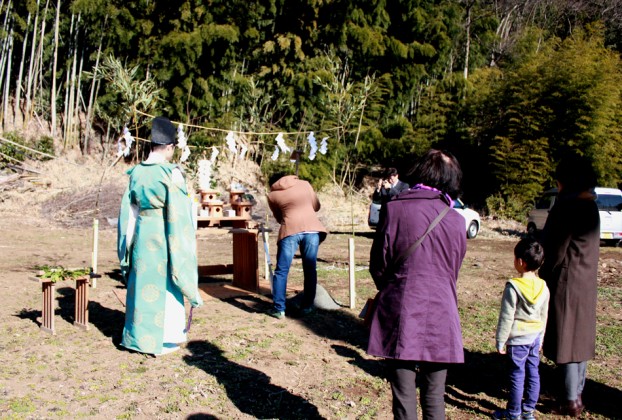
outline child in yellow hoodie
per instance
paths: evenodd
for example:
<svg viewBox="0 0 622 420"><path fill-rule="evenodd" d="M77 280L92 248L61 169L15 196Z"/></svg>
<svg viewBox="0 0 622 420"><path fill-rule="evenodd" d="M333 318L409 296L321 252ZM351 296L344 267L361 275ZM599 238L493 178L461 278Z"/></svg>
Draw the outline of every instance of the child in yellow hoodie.
<svg viewBox="0 0 622 420"><path fill-rule="evenodd" d="M542 263L544 256L542 245L532 238L524 238L514 248L514 266L520 276L507 281L503 294L496 334L496 349L501 354L507 354L510 368L510 388L507 409L494 412L493 418L511 420L535 420L534 413L539 396L540 386L539 370L540 352L547 320L549 300L549 291L544 281L537 276L536 272Z"/></svg>

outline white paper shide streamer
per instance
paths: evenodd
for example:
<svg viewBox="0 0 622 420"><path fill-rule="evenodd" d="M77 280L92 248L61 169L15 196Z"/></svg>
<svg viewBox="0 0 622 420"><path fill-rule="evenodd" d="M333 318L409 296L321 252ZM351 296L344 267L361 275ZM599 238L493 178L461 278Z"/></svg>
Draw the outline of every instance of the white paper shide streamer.
<svg viewBox="0 0 622 420"><path fill-rule="evenodd" d="M291 150L287 145L285 142L283 135L283 133L279 133L276 138L275 140L282 153L287 153L291 152Z"/></svg>
<svg viewBox="0 0 622 420"><path fill-rule="evenodd" d="M187 139L185 134L183 130L183 124L179 124L178 128L177 137L177 142L178 140L177 146L182 152L180 159L181 162L185 162L189 156L190 154L190 150L187 144Z"/></svg>
<svg viewBox="0 0 622 420"><path fill-rule="evenodd" d="M244 144L242 143L240 147L240 151L239 158L243 160L248 150L248 147Z"/></svg>
<svg viewBox="0 0 622 420"><path fill-rule="evenodd" d="M135 140L133 136L131 136L129 129L124 125L123 131L123 135L119 138L118 143L118 148L117 157L124 156L129 156L132 144Z"/></svg>
<svg viewBox="0 0 622 420"><path fill-rule="evenodd" d="M271 156L271 160L275 161L276 160L277 160L279 155L279 151L278 147L275 147L275 149L272 155Z"/></svg>
<svg viewBox="0 0 622 420"><path fill-rule="evenodd" d="M219 153L218 149L214 146L212 146L212 153L210 158L210 162L213 164L214 163L216 159L219 154Z"/></svg>
<svg viewBox="0 0 622 420"><path fill-rule="evenodd" d="M229 149L233 154L237 155L237 149L236 145L235 136L233 132L229 131L226 137L226 143Z"/></svg>
<svg viewBox="0 0 622 420"><path fill-rule="evenodd" d="M309 158L310 160L314 160L316 156L317 150L318 152L317 142L313 132L310 132L310 133L307 138L308 142L309 142L310 148Z"/></svg>
<svg viewBox="0 0 622 420"><path fill-rule="evenodd" d="M327 145L328 147L327 141L329 137L324 137L321 142L320 148L319 151L321 154L326 155L327 151Z"/></svg>

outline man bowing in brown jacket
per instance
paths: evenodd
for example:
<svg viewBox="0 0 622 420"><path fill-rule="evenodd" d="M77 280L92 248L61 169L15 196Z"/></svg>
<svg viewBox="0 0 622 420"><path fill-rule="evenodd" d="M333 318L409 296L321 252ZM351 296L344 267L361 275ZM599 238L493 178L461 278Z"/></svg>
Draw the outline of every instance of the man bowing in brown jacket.
<svg viewBox="0 0 622 420"><path fill-rule="evenodd" d="M304 316L312 311L316 292L317 280L316 264L319 245L325 238L327 233L325 228L316 215L320 208L320 203L315 192L310 184L306 181L300 180L297 176L278 173L270 177L271 192L268 196L268 204L275 218L280 225L277 246L277 259L272 288L273 306L267 314L279 319L285 316L286 304L286 290L288 273L296 250L299 247L302 260L304 277L304 291L300 313Z"/></svg>

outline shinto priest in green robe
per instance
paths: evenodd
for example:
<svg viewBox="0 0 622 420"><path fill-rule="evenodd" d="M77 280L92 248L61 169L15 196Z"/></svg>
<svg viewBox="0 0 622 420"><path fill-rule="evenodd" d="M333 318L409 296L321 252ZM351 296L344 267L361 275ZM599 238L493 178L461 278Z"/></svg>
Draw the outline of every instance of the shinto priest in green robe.
<svg viewBox="0 0 622 420"><path fill-rule="evenodd" d="M168 353L178 349L178 344L186 341L186 313L184 305L184 296L193 308L203 303L198 290L198 279L195 229L193 220L191 200L188 195L183 174L177 165L169 163L164 155L152 152L146 161L129 170L129 185L122 200L118 228L118 250L122 271L127 283L126 313L121 345L132 350L157 355Z"/></svg>

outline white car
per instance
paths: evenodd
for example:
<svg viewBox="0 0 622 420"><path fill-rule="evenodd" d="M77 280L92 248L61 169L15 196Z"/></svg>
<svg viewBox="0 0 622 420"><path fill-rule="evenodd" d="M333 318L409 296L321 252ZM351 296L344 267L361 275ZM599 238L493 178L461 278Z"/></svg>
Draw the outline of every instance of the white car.
<svg viewBox="0 0 622 420"><path fill-rule="evenodd" d="M596 203L599 210L601 231L600 236L601 240L613 243L622 243L622 193L621 189L596 187L594 191L596 195ZM543 228L549 213L555 202L558 192L556 188L543 192L541 197L537 200L535 207L529 213L528 218L527 231L530 233L535 233Z"/></svg>
<svg viewBox="0 0 622 420"><path fill-rule="evenodd" d="M480 217L477 212L469 208L459 199L454 201L454 209L465 218L465 225L467 238L471 239L476 237L479 232L481 225ZM375 229L378 223L381 205L380 203L372 202L369 209L368 224L372 229Z"/></svg>
<svg viewBox="0 0 622 420"><path fill-rule="evenodd" d="M481 226L481 222L479 214L475 211L469 208L459 199L454 200L454 208L458 213L462 215L465 220L466 234L468 239L472 239L476 237L479 232Z"/></svg>

